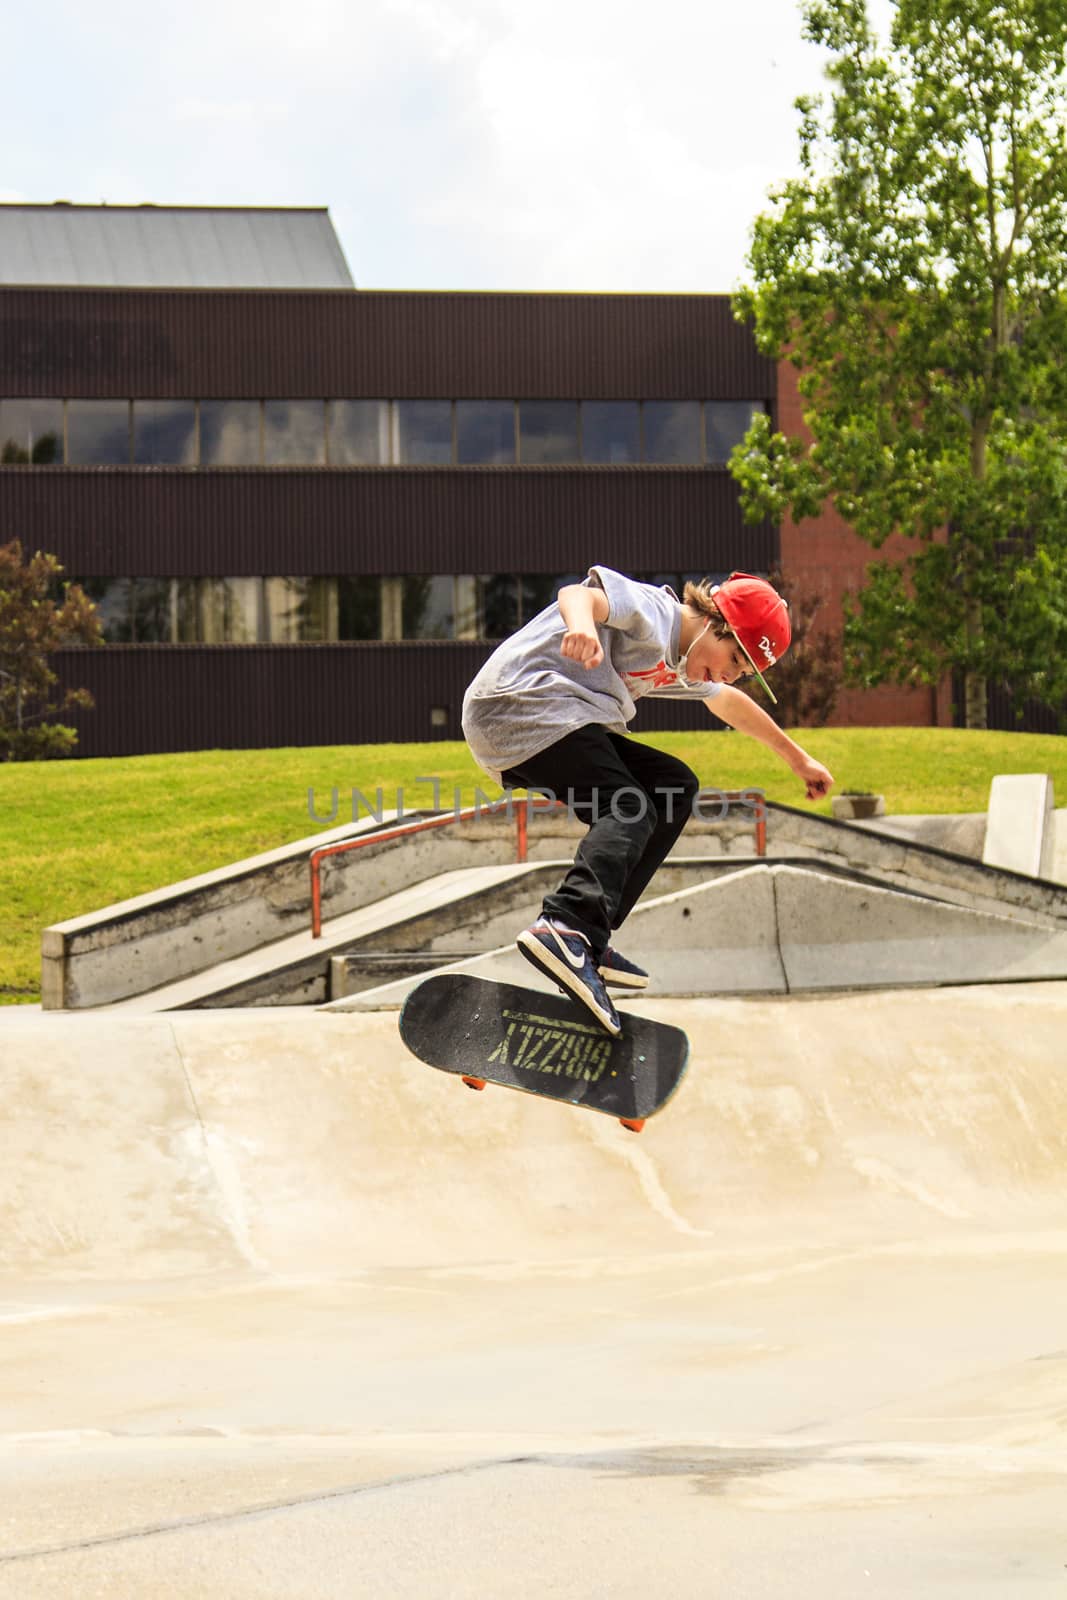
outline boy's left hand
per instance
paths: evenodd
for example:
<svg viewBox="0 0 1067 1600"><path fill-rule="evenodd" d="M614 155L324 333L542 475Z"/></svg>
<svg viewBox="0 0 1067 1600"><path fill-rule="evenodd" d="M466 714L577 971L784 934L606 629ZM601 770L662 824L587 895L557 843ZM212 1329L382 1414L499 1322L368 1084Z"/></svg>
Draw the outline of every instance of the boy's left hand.
<svg viewBox="0 0 1067 1600"><path fill-rule="evenodd" d="M827 796L835 784L832 775L825 766L806 755L804 761L795 768L796 775L805 783L807 800L813 800Z"/></svg>

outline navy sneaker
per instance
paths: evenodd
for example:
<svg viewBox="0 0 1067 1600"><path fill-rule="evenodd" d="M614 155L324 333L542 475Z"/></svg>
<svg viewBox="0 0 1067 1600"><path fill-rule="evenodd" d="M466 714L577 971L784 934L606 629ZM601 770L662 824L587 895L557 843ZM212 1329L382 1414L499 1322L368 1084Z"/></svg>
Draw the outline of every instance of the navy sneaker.
<svg viewBox="0 0 1067 1600"><path fill-rule="evenodd" d="M622 1033L622 1024L599 973L588 942L581 934L565 932L542 918L518 936L517 945L524 957L586 1007L606 1031L617 1037Z"/></svg>
<svg viewBox="0 0 1067 1600"><path fill-rule="evenodd" d="M609 945L602 955L598 970L605 984L636 990L647 987L649 979L646 971Z"/></svg>

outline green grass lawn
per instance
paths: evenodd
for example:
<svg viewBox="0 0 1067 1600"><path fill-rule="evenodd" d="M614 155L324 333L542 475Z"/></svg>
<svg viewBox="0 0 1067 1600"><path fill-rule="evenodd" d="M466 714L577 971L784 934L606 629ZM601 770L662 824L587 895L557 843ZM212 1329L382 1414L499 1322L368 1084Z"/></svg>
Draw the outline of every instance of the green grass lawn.
<svg viewBox="0 0 1067 1600"><path fill-rule="evenodd" d="M454 790L469 805L478 786L495 795L460 742L191 753L147 757L0 765L0 1002L38 999L40 930L51 924L313 833L330 825L309 816L309 789L320 817L329 817L332 789L338 789L338 823L351 818L353 787L373 800L378 787L388 808L401 787L408 810L431 804L432 788L417 778L438 778L441 805L452 806ZM798 740L833 771L838 788L880 791L891 814L984 811L993 774L1015 772L1051 772L1059 802L1067 805L1067 737L925 729L804 729ZM751 740L732 733L657 734L648 739L689 763L709 787L763 786L772 800L804 806L803 791L786 768ZM828 800L812 808L828 814Z"/></svg>

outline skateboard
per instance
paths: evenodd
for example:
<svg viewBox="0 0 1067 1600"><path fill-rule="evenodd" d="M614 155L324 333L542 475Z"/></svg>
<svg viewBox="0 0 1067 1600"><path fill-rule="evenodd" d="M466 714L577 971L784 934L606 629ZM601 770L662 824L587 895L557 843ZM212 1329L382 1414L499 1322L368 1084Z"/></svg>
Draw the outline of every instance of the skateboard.
<svg viewBox="0 0 1067 1600"><path fill-rule="evenodd" d="M411 991L400 1012L401 1040L415 1056L438 1069L460 1076L468 1087L481 1090L490 1083L565 1102L617 1118L623 1126L635 1132L668 1101L682 1079L688 1063L689 1041L681 1029L632 1014L624 1014L622 1036L609 1035L570 998L458 973L433 975Z"/></svg>

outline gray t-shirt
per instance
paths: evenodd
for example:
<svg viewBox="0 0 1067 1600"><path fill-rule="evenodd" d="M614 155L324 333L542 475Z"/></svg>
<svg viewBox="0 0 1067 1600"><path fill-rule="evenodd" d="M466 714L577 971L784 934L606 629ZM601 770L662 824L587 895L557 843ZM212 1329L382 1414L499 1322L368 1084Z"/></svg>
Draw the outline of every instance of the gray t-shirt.
<svg viewBox="0 0 1067 1600"><path fill-rule="evenodd" d="M603 589L609 604L608 620L596 627L605 656L593 670L561 654L560 647L566 628L558 604L554 602L494 650L466 691L462 716L462 729L477 763L499 784L502 773L585 725L597 724L621 734L635 714L635 701L648 694L663 698L710 699L719 693L720 684L688 685L676 675L683 607L672 590L632 580L606 567L592 567L584 584Z"/></svg>

